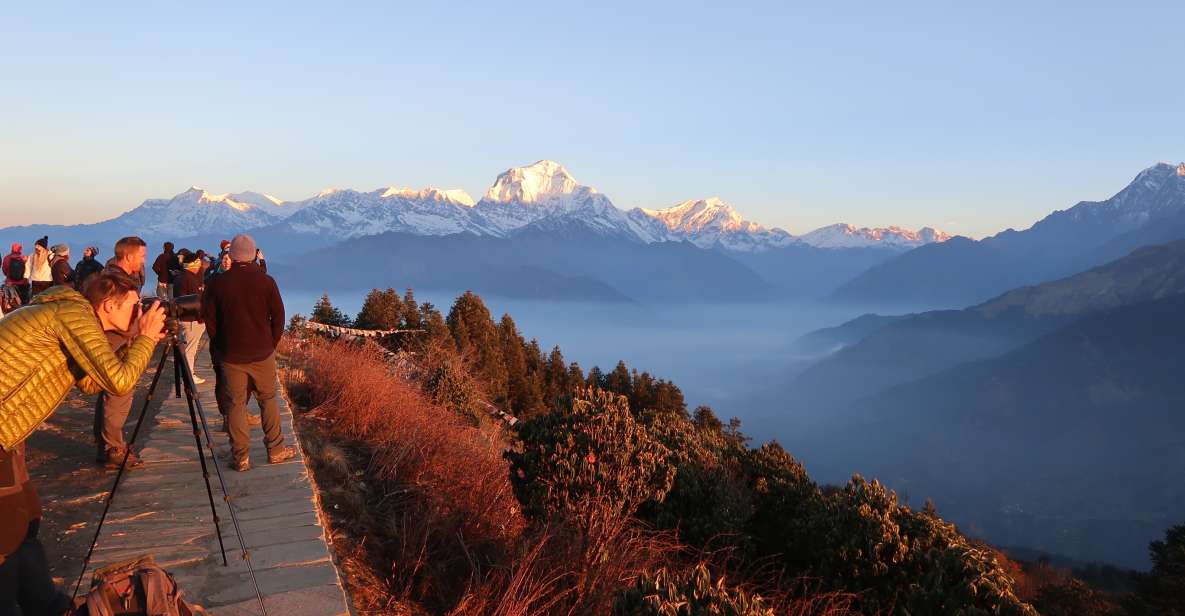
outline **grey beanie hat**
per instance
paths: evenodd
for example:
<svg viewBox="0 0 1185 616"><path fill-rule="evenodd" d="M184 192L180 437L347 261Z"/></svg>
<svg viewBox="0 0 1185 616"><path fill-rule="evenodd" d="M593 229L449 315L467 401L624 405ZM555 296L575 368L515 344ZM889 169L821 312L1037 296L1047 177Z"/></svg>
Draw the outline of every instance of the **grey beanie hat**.
<svg viewBox="0 0 1185 616"><path fill-rule="evenodd" d="M244 234L238 234L232 239L229 251L229 254L233 262L250 262L254 260L256 255L256 245L254 240L250 235Z"/></svg>
<svg viewBox="0 0 1185 616"><path fill-rule="evenodd" d="M55 245L51 248L51 252L56 255L62 256L69 255L70 251L69 246L63 243Z"/></svg>

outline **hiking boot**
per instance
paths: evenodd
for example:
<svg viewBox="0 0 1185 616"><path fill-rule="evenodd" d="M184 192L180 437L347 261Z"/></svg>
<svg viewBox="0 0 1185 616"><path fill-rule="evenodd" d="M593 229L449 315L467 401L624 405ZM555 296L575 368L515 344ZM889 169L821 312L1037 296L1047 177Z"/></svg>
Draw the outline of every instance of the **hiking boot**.
<svg viewBox="0 0 1185 616"><path fill-rule="evenodd" d="M248 457L240 458L232 458L228 463L230 469L240 472L245 472L251 469L251 465Z"/></svg>
<svg viewBox="0 0 1185 616"><path fill-rule="evenodd" d="M105 468L109 470L118 470L123 463L125 451L127 456L126 469L135 469L143 466L143 461L134 451L124 448L111 447L106 449L105 454L106 459L104 463Z"/></svg>
<svg viewBox="0 0 1185 616"><path fill-rule="evenodd" d="M273 464L280 463L292 459L296 454L295 450L291 447L287 446L279 446L268 451L268 463Z"/></svg>

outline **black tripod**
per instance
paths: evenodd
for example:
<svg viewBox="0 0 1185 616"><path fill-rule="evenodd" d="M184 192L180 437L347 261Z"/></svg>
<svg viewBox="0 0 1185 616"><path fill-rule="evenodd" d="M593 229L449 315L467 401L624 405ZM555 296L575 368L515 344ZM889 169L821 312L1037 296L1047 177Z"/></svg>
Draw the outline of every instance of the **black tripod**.
<svg viewBox="0 0 1185 616"><path fill-rule="evenodd" d="M76 597L96 546L104 523L127 465L128 454L137 437L158 384L168 355L172 351L177 398L184 390L197 451L224 566L229 565L221 533L220 522L209 477L208 467L202 441L203 434L217 476L248 571L263 615L267 616L267 612L250 557L235 511L230 493L227 489L215 453L214 445L192 374L192 369L182 351L175 323L160 358L113 484L105 502L104 508L71 598Z"/></svg>

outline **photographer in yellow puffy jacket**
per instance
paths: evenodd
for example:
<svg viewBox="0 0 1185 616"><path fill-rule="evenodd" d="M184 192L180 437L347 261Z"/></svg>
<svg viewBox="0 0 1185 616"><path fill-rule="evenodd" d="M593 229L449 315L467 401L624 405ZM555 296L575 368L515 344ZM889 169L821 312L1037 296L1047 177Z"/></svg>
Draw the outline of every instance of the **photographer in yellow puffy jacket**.
<svg viewBox="0 0 1185 616"><path fill-rule="evenodd" d="M164 336L165 313L158 304L140 314L138 285L128 277L108 272L91 277L80 293L67 286L52 287L33 299L30 304L0 318L0 614L16 613L17 605L23 614L61 614L69 600L53 586L44 550L37 538L41 512L40 503L25 466L23 441L54 411L75 384L86 393L108 392L120 396L133 390L152 357L156 345ZM139 334L120 359L113 351L103 331L129 331L136 324Z"/></svg>

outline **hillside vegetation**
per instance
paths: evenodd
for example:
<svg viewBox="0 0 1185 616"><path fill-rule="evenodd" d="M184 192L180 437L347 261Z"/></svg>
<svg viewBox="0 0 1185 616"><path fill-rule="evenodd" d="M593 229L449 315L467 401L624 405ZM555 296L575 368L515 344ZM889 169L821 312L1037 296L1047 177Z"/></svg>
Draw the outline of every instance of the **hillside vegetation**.
<svg viewBox="0 0 1185 616"><path fill-rule="evenodd" d="M794 457L775 442L753 447L736 421L721 422L707 406L689 411L676 385L620 365L608 373L564 364L558 347L548 355L518 333L508 315L495 324L481 299L469 292L458 298L447 316L405 294L375 290L352 325L420 330L389 337L386 349L371 342L333 341L307 335L288 341L289 388L308 411L301 415L302 432L329 498L338 510L335 548L346 555L354 599L366 613L497 614L1037 614L1030 602L1071 593L1079 603L1111 609L1117 604L1069 577L1036 580L991 547L968 539L930 507L914 511L877 481L855 476L843 486L817 485ZM513 427L493 418L484 401L493 401L522 418ZM317 319L350 322L324 298L315 311Z"/></svg>

